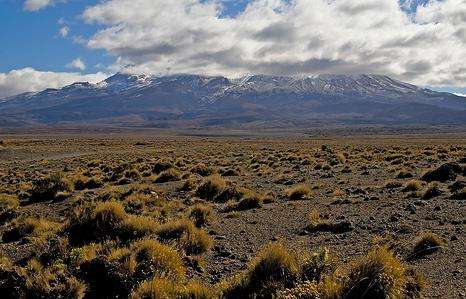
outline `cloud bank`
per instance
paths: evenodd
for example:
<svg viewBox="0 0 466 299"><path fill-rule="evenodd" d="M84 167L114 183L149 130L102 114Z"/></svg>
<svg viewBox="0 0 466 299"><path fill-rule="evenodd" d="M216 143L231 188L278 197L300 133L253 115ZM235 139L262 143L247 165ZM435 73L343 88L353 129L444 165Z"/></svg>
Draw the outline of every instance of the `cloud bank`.
<svg viewBox="0 0 466 299"><path fill-rule="evenodd" d="M297 75L323 73L381 73L421 85L440 86L463 86L466 81L466 68L463 61L466 56L466 0L424 1L413 14L407 13L406 6L413 6L413 1L381 0L253 0L243 12L233 17L223 17L222 1L179 0L175 1L153 0L109 0L88 8L83 12L83 18L88 22L105 26L88 40L87 46L96 49L103 49L117 58L114 67L137 73L165 74L170 73L197 73L235 76L246 73Z"/></svg>
<svg viewBox="0 0 466 299"><path fill-rule="evenodd" d="M48 88L58 88L77 82L90 82L95 83L103 80L108 76L103 73L89 74L85 75L78 73L41 72L31 68L23 68L25 69L14 70L7 73L0 73L0 98L6 97L28 91L39 91Z"/></svg>

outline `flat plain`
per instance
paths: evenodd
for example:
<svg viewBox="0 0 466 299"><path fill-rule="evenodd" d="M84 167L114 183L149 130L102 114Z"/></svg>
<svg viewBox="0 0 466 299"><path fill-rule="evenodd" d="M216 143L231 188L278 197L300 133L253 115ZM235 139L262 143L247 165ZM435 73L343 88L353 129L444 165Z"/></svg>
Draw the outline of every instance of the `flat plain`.
<svg viewBox="0 0 466 299"><path fill-rule="evenodd" d="M466 136L453 134L336 137L303 137L281 138L274 136L181 136L115 133L111 134L4 135L0 140L0 258L0 292L8 298L23 296L31 298L69 297L82 298L219 298L420 298L462 298L466 296L465 262Z"/></svg>

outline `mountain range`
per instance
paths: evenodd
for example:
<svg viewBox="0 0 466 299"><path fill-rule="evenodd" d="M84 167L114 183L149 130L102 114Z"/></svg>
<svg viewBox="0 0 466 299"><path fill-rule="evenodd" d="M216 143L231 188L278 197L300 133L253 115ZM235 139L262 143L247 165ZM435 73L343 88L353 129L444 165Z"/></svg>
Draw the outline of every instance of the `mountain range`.
<svg viewBox="0 0 466 299"><path fill-rule="evenodd" d="M322 75L302 77L251 75L236 79L214 76L191 75L187 74L164 76L135 75L118 73L97 84L80 82L58 89L48 89L38 92L26 93L0 100L0 127L65 126L99 125L174 128L219 127L281 128L308 127L333 125L466 125L466 98L422 88L381 75Z"/></svg>

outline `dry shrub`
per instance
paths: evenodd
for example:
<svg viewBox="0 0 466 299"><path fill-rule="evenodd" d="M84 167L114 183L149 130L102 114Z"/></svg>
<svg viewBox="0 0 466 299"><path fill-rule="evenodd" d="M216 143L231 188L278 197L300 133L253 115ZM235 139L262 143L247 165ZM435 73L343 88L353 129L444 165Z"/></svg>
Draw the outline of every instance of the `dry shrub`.
<svg viewBox="0 0 466 299"><path fill-rule="evenodd" d="M47 177L37 179L33 181L33 188L32 186L30 201L33 202L39 202L43 201L54 200L58 192L63 191L71 191L71 186L70 182L65 179L61 174L53 174Z"/></svg>
<svg viewBox="0 0 466 299"><path fill-rule="evenodd" d="M428 200L429 199L439 196L443 193L442 190L441 190L438 182L431 182L427 187L425 191L424 191L422 195L422 199Z"/></svg>
<svg viewBox="0 0 466 299"><path fill-rule="evenodd" d="M197 188L196 192L196 196L197 196L203 199L212 200L221 192L226 188L226 182L218 175L212 175L204 180Z"/></svg>
<svg viewBox="0 0 466 299"><path fill-rule="evenodd" d="M75 277L66 272L66 268L62 265L57 264L50 267L44 267L36 260L30 260L26 267L26 277L24 295L25 298L83 298L86 290L86 286L82 282L78 281Z"/></svg>
<svg viewBox="0 0 466 299"><path fill-rule="evenodd" d="M94 205L84 206L79 207L72 216L67 229L69 233L70 241L75 244L82 244L87 242L100 241L119 238L125 240L136 239L154 233L157 228L157 223L150 217L130 215L126 213L121 203L114 201L100 202Z"/></svg>
<svg viewBox="0 0 466 299"><path fill-rule="evenodd" d="M143 273L151 273L151 275L160 278L167 278L175 281L179 281L183 280L186 272L183 262L177 251L171 247L160 243L158 241L151 239L143 239L132 244L130 251L134 257L137 264L136 268L136 272Z"/></svg>
<svg viewBox="0 0 466 299"><path fill-rule="evenodd" d="M170 168L170 169L164 171L160 173L156 179L155 178L155 183L163 183L175 181L180 181L181 179L181 175L180 171L174 168Z"/></svg>
<svg viewBox="0 0 466 299"><path fill-rule="evenodd" d="M156 233L159 238L163 241L177 241L180 245L185 251L188 255L195 254L199 254L203 253L207 251L212 247L213 243L211 237L206 234L203 230L199 229L190 221L186 219L182 219L163 224L158 228Z"/></svg>
<svg viewBox="0 0 466 299"><path fill-rule="evenodd" d="M25 238L29 241L44 241L52 235L58 231L63 227L58 223L53 222L43 219L37 219L30 217L13 220L11 229L7 231L3 234L2 238L4 242L10 242L19 240Z"/></svg>
<svg viewBox="0 0 466 299"><path fill-rule="evenodd" d="M280 290L291 287L299 277L299 265L295 256L289 252L280 243L271 243L263 249L256 259L251 264L248 270L244 273L234 276L228 280L222 282L219 287L222 291L224 298L271 298Z"/></svg>
<svg viewBox="0 0 466 299"><path fill-rule="evenodd" d="M190 282L186 285L182 285L166 279L156 278L142 282L138 287L131 295L131 299L160 298L168 298L191 299L210 299L219 298L217 294L210 287L198 282Z"/></svg>
<svg viewBox="0 0 466 299"><path fill-rule="evenodd" d="M414 192L420 190L422 186L421 182L418 180L409 180L405 185L403 189L404 192Z"/></svg>
<svg viewBox="0 0 466 299"><path fill-rule="evenodd" d="M376 299L393 298L401 298L405 291L405 288L408 280L405 267L391 251L384 247L380 247L372 250L364 257L354 264L350 269L344 289L344 298L352 299L353 298L372 298Z"/></svg>
<svg viewBox="0 0 466 299"><path fill-rule="evenodd" d="M310 188L306 185L304 184L300 184L286 190L285 193L286 197L290 200L303 200L308 199L312 196L312 192Z"/></svg>
<svg viewBox="0 0 466 299"><path fill-rule="evenodd" d="M213 211L212 207L204 204L197 204L190 208L190 209L188 213L188 217L193 220L196 227L201 227L211 222L214 218Z"/></svg>
<svg viewBox="0 0 466 299"><path fill-rule="evenodd" d="M445 243L439 236L430 232L426 232L419 235L415 242L412 252L411 256L414 258L420 258L438 251L441 250Z"/></svg>
<svg viewBox="0 0 466 299"><path fill-rule="evenodd" d="M205 177L208 176L212 175L215 173L215 169L212 168L203 163L200 163L198 164L192 168L191 169L191 173L194 173Z"/></svg>
<svg viewBox="0 0 466 299"><path fill-rule="evenodd" d="M3 224L4 222L12 220L17 214L17 212L19 205L20 204L17 196L16 195L4 194L0 194L0 224Z"/></svg>

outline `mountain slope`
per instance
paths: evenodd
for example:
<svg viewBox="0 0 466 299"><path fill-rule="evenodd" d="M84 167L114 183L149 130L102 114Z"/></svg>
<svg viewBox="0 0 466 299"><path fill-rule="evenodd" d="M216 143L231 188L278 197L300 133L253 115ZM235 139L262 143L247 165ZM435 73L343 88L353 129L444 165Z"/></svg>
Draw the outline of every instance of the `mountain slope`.
<svg viewBox="0 0 466 299"><path fill-rule="evenodd" d="M117 74L97 84L75 83L60 89L49 89L36 93L28 93L0 100L0 126L63 125L105 124L131 126L180 127L225 126L302 127L329 124L466 124L466 99L452 94L436 92L379 75L322 75L311 77L294 77L254 75L232 80L222 77L191 75L178 75L158 77L139 75Z"/></svg>

